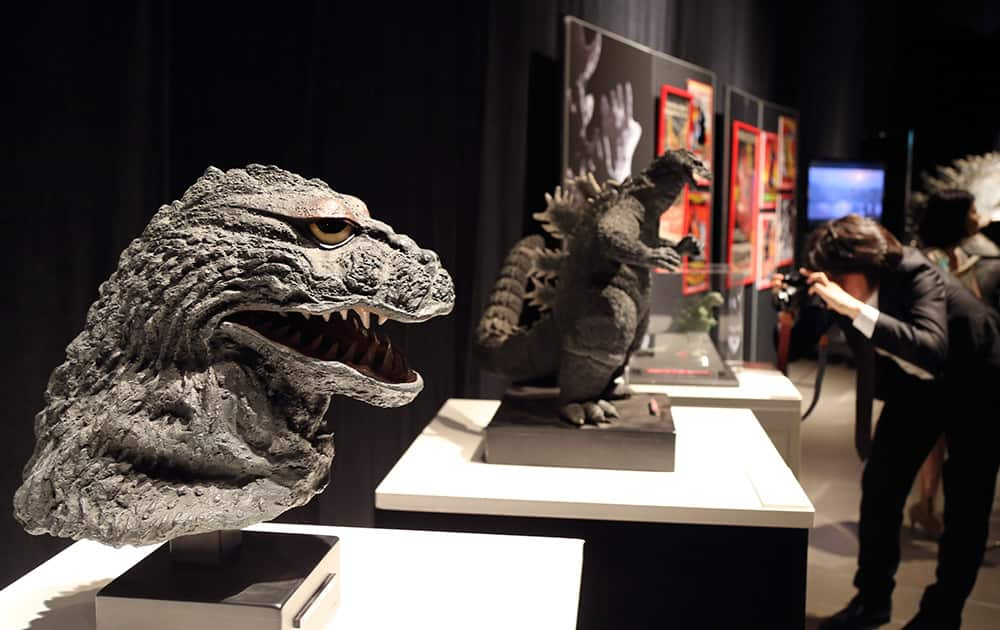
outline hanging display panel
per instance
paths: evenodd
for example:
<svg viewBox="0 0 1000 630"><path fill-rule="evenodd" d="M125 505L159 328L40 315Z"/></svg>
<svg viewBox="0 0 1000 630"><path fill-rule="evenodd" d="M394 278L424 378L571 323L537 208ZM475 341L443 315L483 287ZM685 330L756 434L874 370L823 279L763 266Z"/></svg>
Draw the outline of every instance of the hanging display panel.
<svg viewBox="0 0 1000 630"><path fill-rule="evenodd" d="M599 183L611 179L619 181L632 174L649 159L668 149L689 149L704 161L711 172L714 162L713 132L715 77L711 71L670 56L568 15L565 19L562 176L592 172ZM679 235L687 219L684 208L685 198L696 189L703 190L711 204L714 177L693 175L694 185L669 209L665 208L660 233L666 238L668 234ZM713 239L709 224L701 242L706 243Z"/></svg>
<svg viewBox="0 0 1000 630"><path fill-rule="evenodd" d="M732 152L730 182L729 232L728 237L729 246L728 259L730 266L728 286L752 284L754 279L754 235L756 227L758 176L758 148L760 133L757 128L739 121L734 121L732 133Z"/></svg>
<svg viewBox="0 0 1000 630"><path fill-rule="evenodd" d="M567 66L564 109L564 167L575 175L592 172L599 183L610 179L620 182L646 164L654 149L654 101L650 98L652 63L650 55L642 50L577 21L568 21L566 35Z"/></svg>

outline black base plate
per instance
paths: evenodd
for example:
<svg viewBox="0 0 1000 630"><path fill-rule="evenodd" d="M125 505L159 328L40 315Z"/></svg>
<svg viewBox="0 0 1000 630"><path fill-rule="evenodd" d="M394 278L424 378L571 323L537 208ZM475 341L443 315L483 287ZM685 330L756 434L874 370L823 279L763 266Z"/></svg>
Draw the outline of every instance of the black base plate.
<svg viewBox="0 0 1000 630"><path fill-rule="evenodd" d="M181 622L187 628L202 627L190 625L189 619L216 620L211 627L219 628L218 619L237 621L245 628L284 628L283 621L309 609L321 592L326 603L316 608L331 609L333 599L339 600L339 539L333 536L245 531L238 550L216 565L208 566L179 561L165 543L97 593L98 628L119 628L128 619L147 614L151 617L145 627L154 628L177 626ZM210 609L219 612L201 613Z"/></svg>
<svg viewBox="0 0 1000 630"><path fill-rule="evenodd" d="M668 472L673 470L675 434L668 397L661 395L639 394L613 402L621 417L608 424L575 426L560 418L557 389L534 389L529 391L512 389L503 399L500 407L485 430L485 446L484 455L486 463L523 465L655 471ZM658 413L650 414L650 399L655 399Z"/></svg>

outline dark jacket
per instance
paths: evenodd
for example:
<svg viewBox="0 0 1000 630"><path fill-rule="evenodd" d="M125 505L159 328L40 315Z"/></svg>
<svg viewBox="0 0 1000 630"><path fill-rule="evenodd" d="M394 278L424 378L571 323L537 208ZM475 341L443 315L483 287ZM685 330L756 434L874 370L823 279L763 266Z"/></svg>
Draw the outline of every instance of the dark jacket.
<svg viewBox="0 0 1000 630"><path fill-rule="evenodd" d="M806 351L833 322L841 326L857 360L877 347L931 373L939 382L964 389L969 385L991 384L998 387L1000 371L1000 318L995 311L979 300L957 280L933 264L915 248L905 247L902 260L895 269L885 272L879 280L879 317L871 340L865 338L847 318L819 308L804 308L792 334L792 355ZM872 387L875 397L888 401L896 397L911 397L920 380L906 373L888 356L874 355L874 383L859 384L859 392Z"/></svg>
<svg viewBox="0 0 1000 630"><path fill-rule="evenodd" d="M964 240L960 247L970 256L979 256L980 260L975 264L974 271L977 283L983 300L994 308L1000 310L1000 248L991 240L980 232Z"/></svg>

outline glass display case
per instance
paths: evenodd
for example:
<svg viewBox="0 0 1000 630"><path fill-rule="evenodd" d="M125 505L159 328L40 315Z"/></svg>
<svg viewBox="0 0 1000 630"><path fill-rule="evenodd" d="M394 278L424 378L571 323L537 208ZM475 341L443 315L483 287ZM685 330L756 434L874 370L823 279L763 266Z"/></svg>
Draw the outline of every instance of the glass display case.
<svg viewBox="0 0 1000 630"><path fill-rule="evenodd" d="M727 287L728 265L721 264L711 265L693 263L675 273L652 273L650 322L642 345L632 356L627 373L628 382L635 384L733 386L739 385L729 365L741 363L744 358L743 338L745 289L742 285Z"/></svg>

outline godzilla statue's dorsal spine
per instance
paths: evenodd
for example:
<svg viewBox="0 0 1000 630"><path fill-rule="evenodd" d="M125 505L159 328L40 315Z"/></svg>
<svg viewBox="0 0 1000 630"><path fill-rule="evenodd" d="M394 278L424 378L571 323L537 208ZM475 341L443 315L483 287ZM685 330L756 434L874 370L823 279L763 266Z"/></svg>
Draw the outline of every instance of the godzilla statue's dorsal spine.
<svg viewBox="0 0 1000 630"><path fill-rule="evenodd" d="M481 359L489 369L502 373L515 373L526 379L544 375L544 370L538 375L541 356L554 353L547 346L551 335L549 317L544 317L528 330L520 325L532 272L536 265L536 259L545 252L544 238L533 234L518 241L504 260L477 330L477 347Z"/></svg>

